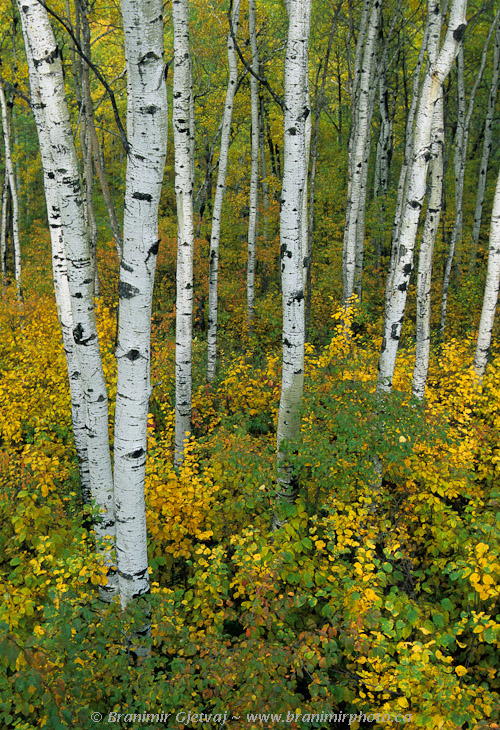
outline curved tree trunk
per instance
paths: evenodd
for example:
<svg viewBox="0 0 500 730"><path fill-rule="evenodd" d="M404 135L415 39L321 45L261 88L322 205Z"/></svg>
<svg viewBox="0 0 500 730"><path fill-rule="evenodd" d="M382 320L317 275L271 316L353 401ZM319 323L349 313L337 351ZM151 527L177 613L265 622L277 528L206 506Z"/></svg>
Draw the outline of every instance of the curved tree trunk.
<svg viewBox="0 0 500 730"><path fill-rule="evenodd" d="M215 197L213 206L211 238L210 243L209 278L208 329L207 334L208 344L207 381L212 382L215 378L217 358L218 297L218 283L219 249L222 209L226 185L229 150L233 107L237 84L237 56L230 31L227 37L227 47L229 70L229 76L224 109L218 174ZM234 0L232 12L232 22L234 34L236 35L239 23L240 0Z"/></svg>
<svg viewBox="0 0 500 730"><path fill-rule="evenodd" d="M377 392L389 392L392 387L392 382L404 315L408 285L412 269L414 248L420 213L425 197L427 172L431 149L431 133L434 107L444 80L450 71L466 27L465 17L466 0L454 0L450 14L449 28L435 64L432 64L424 79L416 118L410 174L401 223L397 254L394 263L394 271L391 284L386 296L386 306L383 338L379 361L377 388ZM429 1L429 14L431 25L435 26L437 15L440 19L440 9L435 0ZM439 32L435 31L435 35L439 40ZM430 33L432 42L433 29Z"/></svg>
<svg viewBox="0 0 500 730"><path fill-rule="evenodd" d="M47 149L47 160L51 155L66 254L68 283L71 304L74 350L82 380L85 395L87 446L92 497L100 510L101 520L94 525L98 542L107 535L113 537L115 530L114 497L108 430L108 403L106 385L103 372L93 302L93 284L88 235L83 214L83 205L76 154L65 96L61 60L46 10L35 0L18 0L27 55L30 60L30 80L41 101L36 118L41 147ZM108 544L104 549L109 568L108 583L101 591L101 597L110 599L116 592L116 579L113 569L114 558Z"/></svg>
<svg viewBox="0 0 500 730"><path fill-rule="evenodd" d="M179 0L173 4L174 47L173 110L174 150L175 154L175 180L178 228L177 247L176 347L175 449L175 462L177 466L183 461L185 436L191 429L191 399L192 387L191 364L193 300L193 245L194 241L193 222L193 150L192 143L193 125L191 119L193 97L189 29L189 0Z"/></svg>
<svg viewBox="0 0 500 730"><path fill-rule="evenodd" d="M124 225L124 248L120 267L118 340L116 355L118 365L114 449L116 516L117 525L116 540L121 603L124 608L132 599L149 592L145 499L145 475L147 440L147 421L150 393L150 339L152 300L156 260L159 246L158 229L158 209L163 178L167 138L167 103L163 57L163 17L161 0L121 0L127 71L127 124L129 148L127 162ZM150 633L147 622L140 633Z"/></svg>
<svg viewBox="0 0 500 730"><path fill-rule="evenodd" d="M306 120L309 115L307 85L311 0L289 0L289 26L285 66L284 125L284 167L280 219L283 323L282 341L283 345L283 368L277 433L278 503L273 523L274 527L280 527L279 502L293 502L296 496L296 487L293 480L292 468L285 448L293 447L300 433L300 408L303 394L305 333L303 259L302 199L304 195L307 171Z"/></svg>

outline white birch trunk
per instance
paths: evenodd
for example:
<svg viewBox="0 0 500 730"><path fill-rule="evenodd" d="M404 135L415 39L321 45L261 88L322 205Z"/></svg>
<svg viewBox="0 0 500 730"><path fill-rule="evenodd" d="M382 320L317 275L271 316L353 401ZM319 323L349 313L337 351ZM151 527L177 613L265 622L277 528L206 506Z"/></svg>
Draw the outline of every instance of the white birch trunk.
<svg viewBox="0 0 500 730"><path fill-rule="evenodd" d="M115 530L114 498L108 429L108 399L102 367L92 295L92 276L88 236L85 225L76 154L65 95L60 52L56 44L46 10L35 0L18 0L27 55L30 60L30 80L43 105L36 117L41 147L47 150L46 161L51 159L53 167L46 175L54 174L60 217L64 239L71 310L74 350L82 380L85 395L87 446L92 497L100 510L101 520L94 525L99 548L105 535L114 538ZM109 569L108 582L101 590L101 597L109 600L116 592L116 576L114 572L114 557L109 542L102 548ZM48 205L55 203L49 196Z"/></svg>
<svg viewBox="0 0 500 730"><path fill-rule="evenodd" d="M488 166L492 144L492 127L493 123L500 76L500 20L497 15L495 21L497 25L495 39L492 74L487 111L484 128L482 153L478 180L478 184L473 229L472 234L474 263L475 261L475 253L479 239L481 227L482 214L486 185Z"/></svg>
<svg viewBox="0 0 500 730"><path fill-rule="evenodd" d="M11 195L12 211L12 226L14 257L14 272L18 299L22 301L22 284L21 277L22 271L20 242L19 237L19 213L17 189L16 181L12 156L10 121L7 108L7 104L3 85L0 81L0 106L2 122L4 143L5 167Z"/></svg>
<svg viewBox="0 0 500 730"><path fill-rule="evenodd" d="M283 346L283 368L277 433L278 499L278 511L280 501L293 502L296 495L291 466L288 462L285 445L293 447L300 433L300 409L303 391L304 373L304 351L305 337L303 260L302 199L304 194L307 171L306 160L306 121L309 114L307 94L308 54L311 8L311 0L289 0L289 26L285 64L284 121L284 166L280 218L283 324L282 342ZM276 514L273 523L276 528L282 523Z"/></svg>
<svg viewBox="0 0 500 730"><path fill-rule="evenodd" d="M363 254L364 224L364 207L366 196L367 167L370 139L370 129L374 98L374 91L376 48L381 6L381 0L370 0L371 8L365 37L360 31L356 53L356 62L361 55L360 44L362 42L362 60L359 64L359 72L355 69L353 102L355 109L349 154L349 172L348 195L343 247L343 300L344 306L355 291L355 281L360 286Z"/></svg>
<svg viewBox="0 0 500 730"><path fill-rule="evenodd" d="M413 375L412 390L413 395L420 399L424 398L429 364L431 325L431 289L433 252L438 230L442 206L442 189L444 169L443 161L444 157L444 109L443 94L441 90L435 106L433 118L432 143L431 153L432 161L429 198L419 254L419 261L417 281L416 326L416 351Z"/></svg>
<svg viewBox="0 0 500 730"><path fill-rule="evenodd" d="M6 266L7 244L7 211L9 188L7 169L5 170L4 179L2 187L1 221L0 224L0 248L1 264L2 284L6 284L7 270Z"/></svg>
<svg viewBox="0 0 500 730"><path fill-rule="evenodd" d="M259 82L252 74L250 79L251 97L251 164L249 202L248 236L247 255L247 322L249 329L251 329L254 317L255 295L256 238L257 234L258 214L259 159ZM249 0L248 4L249 14L249 32L252 57L252 69L257 75L259 72L259 62L256 31L256 19L255 0Z"/></svg>
<svg viewBox="0 0 500 730"><path fill-rule="evenodd" d="M229 76L224 108L218 174L212 216L212 225L210 245L208 322L207 334L208 344L207 381L211 382L215 379L217 356L218 297L218 283L219 249L222 209L226 185L232 115L237 83L237 62L236 51L229 31L227 39L227 48L229 71ZM233 0L232 23L235 36L236 35L239 23L240 0Z"/></svg>
<svg viewBox="0 0 500 730"><path fill-rule="evenodd" d="M483 377L486 367L491 340L498 297L500 278L500 174L499 172L493 204L491 223L487 273L483 303L474 362L474 369L479 378Z"/></svg>
<svg viewBox="0 0 500 730"><path fill-rule="evenodd" d="M121 601L123 608L133 599L149 592L145 499L145 481L147 422L150 393L150 337L152 300L156 260L159 246L158 229L158 209L165 163L167 135L167 101L163 57L163 17L161 0L121 0L127 72L127 134L130 147L127 160L123 247L123 254L120 267L118 344L116 354L118 366L114 450L117 538L117 558ZM139 634L149 632L149 624Z"/></svg>
<svg viewBox="0 0 500 730"><path fill-rule="evenodd" d="M401 221L406 191L409 168L411 161L414 123L416 114L419 96L420 76L426 50L428 45L429 31L429 22L427 22L424 33L422 43L413 77L412 99L408 113L405 131L405 145L403 161L399 177L395 216L392 228L391 237L391 255L386 286L386 296L392 289L392 283L401 226Z"/></svg>
<svg viewBox="0 0 500 730"><path fill-rule="evenodd" d="M36 74L29 52L27 58L30 75L31 97L33 111L37 128L41 155L48 222L51 239L53 280L57 310L62 332L70 390L72 418L72 427L79 466L80 485L84 505L91 505L92 496L87 445L86 412L84 389L73 337L73 323L64 238L59 205L56 177L47 130L43 117L44 106L40 97Z"/></svg>
<svg viewBox="0 0 500 730"><path fill-rule="evenodd" d="M191 118L193 93L192 86L189 23L189 0L173 0L174 49L173 100L173 121L175 164L175 183L177 206L178 233L177 240L177 288L176 311L176 391L175 414L175 462L177 466L183 461L185 436L191 429L191 399L192 387L191 366L193 298L193 245L194 241L193 218L193 187L192 134L193 126Z"/></svg>
<svg viewBox="0 0 500 730"><path fill-rule="evenodd" d="M454 0L450 13L449 28L435 64L427 71L423 84L416 118L411 166L406 198L402 216L398 247L395 258L391 289L387 293L383 340L379 361L377 392L389 392L392 387L392 382L404 314L408 286L412 269L415 240L422 206L425 198L427 170L431 153L431 136L433 112L444 80L451 69L466 27L465 15L466 9L466 0ZM429 3L429 15L436 15L441 11L434 0Z"/></svg>

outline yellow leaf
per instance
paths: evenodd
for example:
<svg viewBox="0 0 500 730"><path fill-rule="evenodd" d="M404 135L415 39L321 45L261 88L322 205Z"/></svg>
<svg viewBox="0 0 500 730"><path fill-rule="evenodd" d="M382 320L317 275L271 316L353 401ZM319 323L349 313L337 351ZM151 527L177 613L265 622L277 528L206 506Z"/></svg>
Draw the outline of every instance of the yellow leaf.
<svg viewBox="0 0 500 730"><path fill-rule="evenodd" d="M458 665L455 669L456 674L460 677L464 676L467 672L467 670L464 666L460 665Z"/></svg>

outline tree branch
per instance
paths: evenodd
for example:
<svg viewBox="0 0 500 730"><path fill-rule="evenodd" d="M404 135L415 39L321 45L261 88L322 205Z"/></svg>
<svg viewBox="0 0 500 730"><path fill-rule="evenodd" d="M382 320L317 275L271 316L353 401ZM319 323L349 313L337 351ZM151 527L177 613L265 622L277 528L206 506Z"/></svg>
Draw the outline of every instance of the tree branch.
<svg viewBox="0 0 500 730"><path fill-rule="evenodd" d="M128 153L130 149L130 145L127 138L126 133L120 118L114 93L96 65L91 61L83 51L80 44L73 31L63 18L62 18L46 4L45 0L37 0L42 7L57 20L60 25L64 28L71 38L79 55L92 70L105 89L109 96L113 111L115 120L124 149Z"/></svg>

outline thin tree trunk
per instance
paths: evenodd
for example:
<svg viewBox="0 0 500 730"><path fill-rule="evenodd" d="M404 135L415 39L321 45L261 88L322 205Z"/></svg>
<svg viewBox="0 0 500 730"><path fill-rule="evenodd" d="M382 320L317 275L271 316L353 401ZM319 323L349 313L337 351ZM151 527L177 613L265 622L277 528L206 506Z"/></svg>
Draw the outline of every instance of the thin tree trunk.
<svg viewBox="0 0 500 730"><path fill-rule="evenodd" d="M7 170L5 168L4 179L2 189L1 221L0 224L0 248L1 264L2 284L6 284L7 280L7 217L8 207L9 185Z"/></svg>
<svg viewBox="0 0 500 730"><path fill-rule="evenodd" d="M219 248L222 210L226 184L232 117L234 99L237 83L237 56L230 31L227 37L227 49L229 69L229 77L224 110L218 173L215 197L213 206L211 238L210 244L209 280L208 342L207 381L212 382L215 378L217 358L218 295ZM234 33L237 33L239 22L240 0L234 0L232 11L232 22Z"/></svg>
<svg viewBox="0 0 500 730"><path fill-rule="evenodd" d="M485 288L482 312L480 322L474 364L475 372L479 378L483 378L486 367L491 340L498 297L500 278L500 174L499 172L493 204L491 223L487 274Z"/></svg>
<svg viewBox="0 0 500 730"><path fill-rule="evenodd" d="M497 14L495 21L497 25L495 39L492 76L487 111L484 128L482 153L478 181L477 193L472 236L472 246L471 267L474 272L475 268L476 258L480 233L488 167L492 144L492 127L494 118L495 108L500 76L500 19Z"/></svg>
<svg viewBox="0 0 500 730"><path fill-rule="evenodd" d="M0 105L2 121L4 144L5 164L6 174L8 179L10 191L12 208L12 233L14 256L14 272L18 299L22 301L23 296L21 274L22 276L21 252L19 236L19 215L17 189L12 158L11 135L10 122L4 90L4 85L0 82Z"/></svg>
<svg viewBox="0 0 500 730"><path fill-rule="evenodd" d="M175 180L178 228L177 245L176 348L175 454L175 462L178 467L184 458L184 444L187 434L191 429L191 401L192 387L191 364L193 300L193 247L194 243L193 220L193 172L194 168L192 138L194 128L191 120L193 91L192 82L189 25L189 0L177 0L173 5L174 47L173 120L175 163Z"/></svg>
<svg viewBox="0 0 500 730"><path fill-rule="evenodd" d="M373 112L376 48L381 7L381 0L368 0L370 12L365 38L360 31L356 53L353 102L355 112L351 137L349 156L349 172L348 195L343 250L343 300L344 306L356 290L360 293L364 239L364 207L366 195L367 168L370 145L370 136L371 118ZM362 61L357 61L362 53ZM361 43L363 52L359 49Z"/></svg>
<svg viewBox="0 0 500 730"><path fill-rule="evenodd" d="M124 246L120 268L118 341L116 355L118 365L114 449L115 487L117 530L117 557L121 603L124 608L133 599L149 592L145 497L145 475L147 440L147 421L151 389L150 380L150 341L152 300L156 260L159 246L158 229L158 210L164 171L167 137L167 99L164 75L163 48L163 17L161 0L121 0L127 72L127 134L130 147L127 160L124 224ZM137 636L150 633L149 623L145 615L145 624Z"/></svg>
<svg viewBox="0 0 500 730"><path fill-rule="evenodd" d="M312 283L311 279L314 221L315 187L317 168L319 133L319 127L322 109L324 102L326 82L328 77L329 62L339 14L343 2L339 2L335 11L332 21L329 34L326 52L323 65L321 83L317 96L314 114L314 123L312 135L311 154L311 165L309 199L309 210L307 244L307 266L305 288L306 286L305 325L305 340L308 341L310 321L311 302L312 294Z"/></svg>
<svg viewBox="0 0 500 730"><path fill-rule="evenodd" d="M457 72L458 110L457 127L455 138L455 208L454 224L451 235L449 250L444 273L441 306L440 329L441 337L444 333L446 322L448 293L456 247L459 243L462 235L463 215L463 192L467 155L468 139L476 92L480 84L486 63L488 46L495 28L500 27L500 9L499 9L487 36L483 50L480 67L470 94L468 107L466 113L465 104L464 71L463 50L458 54L457 61L458 67Z"/></svg>
<svg viewBox="0 0 500 730"><path fill-rule="evenodd" d="M428 43L429 33L429 21L427 21L417 62L413 75L412 100L406 114L405 141L404 155L399 177L395 215L391 235L391 253L386 286L386 294L392 290L392 284L401 228L402 215L406 197L407 183L411 161L415 116L419 99L420 75ZM403 78L406 80L406 73Z"/></svg>
<svg viewBox="0 0 500 730"><path fill-rule="evenodd" d="M248 233L247 258L247 323L250 331L254 320L255 297L256 242L258 219L259 156L259 82L255 76L251 75L250 81L251 93L251 165ZM255 73L259 74L259 60L257 44L255 0L249 0L248 4L249 12L249 31L252 56L252 68Z"/></svg>
<svg viewBox="0 0 500 730"><path fill-rule="evenodd" d="M307 172L306 159L306 119L309 114L307 92L308 58L311 6L310 0L289 0L289 28L285 62L284 125L284 168L280 218L283 322L283 368L277 434L278 502L273 524L276 529L282 524L279 514L280 502L292 503L296 496L296 486L287 449L295 447L300 431L300 408L303 394L305 333L303 259L302 200Z"/></svg>
<svg viewBox="0 0 500 730"><path fill-rule="evenodd" d="M416 118L411 166L405 205L403 209L397 254L395 258L394 271L390 289L387 293L383 340L380 354L377 387L377 392L387 392L391 390L394 370L404 316L407 292L413 264L413 254L420 213L425 198L427 172L431 149L431 137L433 110L444 80L450 71L460 45L465 29L466 0L454 0L450 13L449 28L435 64L431 65L424 79ZM436 16L440 15L440 9L435 0L430 0L429 5L430 24L435 28ZM432 40L433 31L438 39L439 33L431 30L430 35Z"/></svg>
<svg viewBox="0 0 500 730"><path fill-rule="evenodd" d="M98 547L104 551L109 571L107 585L101 589L101 597L109 600L116 592L116 577L114 571L114 555L109 542L102 546L102 539L106 536L114 537L115 529L114 498L108 428L108 398L103 372L94 310L88 233L85 226L77 160L65 95L62 68L60 56L45 8L35 0L18 0L29 66L31 85L36 89L43 106L36 118L40 143L50 151L53 167L66 253L68 279L71 304L74 347L85 394L87 444L92 497L99 508L101 519L94 524Z"/></svg>
<svg viewBox="0 0 500 730"><path fill-rule="evenodd" d="M432 265L434 246L438 231L442 205L444 142L444 111L443 94L441 89L434 110L432 126L430 192L419 255L419 261L417 281L416 344L415 364L413 373L412 392L414 396L420 399L424 398L429 364L431 324L431 295Z"/></svg>

